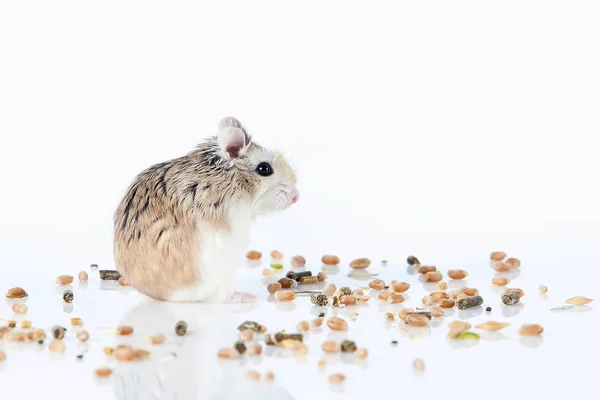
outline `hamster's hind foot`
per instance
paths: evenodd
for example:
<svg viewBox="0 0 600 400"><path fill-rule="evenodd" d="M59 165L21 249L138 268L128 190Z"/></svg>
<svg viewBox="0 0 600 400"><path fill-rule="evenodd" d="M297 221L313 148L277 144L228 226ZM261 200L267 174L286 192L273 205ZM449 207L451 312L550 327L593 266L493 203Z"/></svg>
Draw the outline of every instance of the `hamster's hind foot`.
<svg viewBox="0 0 600 400"><path fill-rule="evenodd" d="M251 293L245 292L233 292L229 298L224 302L229 303L245 303L256 302L258 297Z"/></svg>

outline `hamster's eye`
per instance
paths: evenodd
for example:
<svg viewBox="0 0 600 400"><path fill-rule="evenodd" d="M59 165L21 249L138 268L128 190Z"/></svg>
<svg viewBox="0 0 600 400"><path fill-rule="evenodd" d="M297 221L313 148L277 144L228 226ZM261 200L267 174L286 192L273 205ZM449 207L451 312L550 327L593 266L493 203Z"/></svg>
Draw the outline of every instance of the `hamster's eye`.
<svg viewBox="0 0 600 400"><path fill-rule="evenodd" d="M261 162L256 168L256 172L262 176L268 176L272 174L273 174L273 170L270 164L266 162Z"/></svg>

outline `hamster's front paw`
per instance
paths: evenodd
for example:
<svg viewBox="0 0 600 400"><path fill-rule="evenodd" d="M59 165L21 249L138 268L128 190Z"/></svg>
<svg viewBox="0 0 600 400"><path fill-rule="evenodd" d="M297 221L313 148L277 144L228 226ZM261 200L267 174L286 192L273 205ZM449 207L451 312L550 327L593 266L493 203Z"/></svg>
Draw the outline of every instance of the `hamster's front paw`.
<svg viewBox="0 0 600 400"><path fill-rule="evenodd" d="M243 292L233 292L230 297L226 302L231 303L245 303L254 302L257 300L257 296L251 293Z"/></svg>

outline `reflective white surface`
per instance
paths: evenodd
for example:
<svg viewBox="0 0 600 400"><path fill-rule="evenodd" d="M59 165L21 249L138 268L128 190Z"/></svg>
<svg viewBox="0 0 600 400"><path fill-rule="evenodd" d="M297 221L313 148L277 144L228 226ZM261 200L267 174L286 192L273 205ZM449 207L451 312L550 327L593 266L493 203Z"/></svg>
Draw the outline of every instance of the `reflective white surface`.
<svg viewBox="0 0 600 400"><path fill-rule="evenodd" d="M398 244L376 251L377 229L361 248L322 244L311 248L307 231L300 237L270 237L280 221L277 217L257 223L254 247L266 254L275 247L284 253L287 266L291 255L304 254L308 261L307 268L316 273L321 270L320 255L333 252L342 258L341 267L324 269L337 287L363 285L371 279L360 280L347 278L349 260L362 255L375 261L369 270L388 282L391 278L411 283L405 304L390 306L374 298L367 304L346 309L327 309L327 316L339 314L349 321L349 331L334 334L325 326L304 337L310 353L302 359L267 346L261 357L225 361L216 359L217 349L233 345L237 336L236 326L248 319L266 325L271 333L281 330L294 331L297 322L314 318L322 310L312 305L307 297L300 297L292 303L278 303L267 295L261 269L269 264L268 256L257 266L241 260L239 288L258 293L259 303L248 305L172 304L147 300L133 290L101 281L88 265L97 261L78 246L69 248L64 266L54 263L66 252L58 237L47 236L47 254L41 250L22 253L15 242L3 255L2 290L22 285L30 294L27 303L29 310L25 316L13 316L8 301L1 308L0 318L30 319L36 327L69 326L69 317L81 317L91 335L82 361L75 358L83 350L69 328L64 357L50 354L46 346L25 346L0 343L8 358L0 367L0 398L48 399L81 398L91 399L311 399L318 395L362 399L376 394L410 398L436 398L448 394L478 398L501 399L513 396L524 399L561 398L592 399L595 387L594 354L598 354L597 330L599 326L595 302L566 312L551 313L550 308L562 305L565 299L577 295L597 298L599 242L595 224L575 223L474 227L454 225L433 229L405 226L392 240ZM383 311L396 311L405 306L421 306L421 298L433 288L422 284L413 270L404 263L407 255L415 253L423 264L435 264L442 272L459 267L470 272L465 282L450 282L450 289L464 285L478 288L492 312L488 314L481 308L465 311L451 310L443 320L434 320L428 329L411 329L384 322ZM520 305L504 308L499 297L500 290L489 285L495 273L489 266L489 252L503 249L523 262L509 286L522 288L526 293ZM477 343L446 340L447 324L459 318L475 325L490 320L512 323L501 332L483 334ZM349 355L328 355L326 368L320 370L316 363L324 356L319 345L326 339L341 340L346 337L369 350L368 360L360 361ZM127 342L153 351L150 361L120 365L105 357L101 348ZM54 276L68 273L76 276L79 270L87 270L90 276L88 284L72 283L75 296L70 312L60 299L63 288L55 287ZM248 382L244 374L249 369L274 372L277 378L273 384ZM524 338L515 333L523 323L539 323L546 329L541 337ZM130 324L136 329L133 337L119 338L104 328ZM93 370L105 364L114 368L114 375L104 382L94 379ZM189 322L189 335L178 339L172 330L179 319ZM348 380L339 388L327 384L328 374L342 372ZM159 332L169 336L165 345L150 347L147 336ZM416 357L425 360L426 368L422 374L415 374L411 364ZM549 286L547 297L538 294L540 283ZM351 235L351 221L341 223L342 231ZM112 263L98 261L101 268L113 268ZM387 267L380 264L382 259L389 259ZM10 244L11 239L5 236L2 242ZM330 231L332 244L338 241ZM386 224L378 222L381 233ZM51 265L44 269L44 258ZM97 258L108 260L110 254Z"/></svg>

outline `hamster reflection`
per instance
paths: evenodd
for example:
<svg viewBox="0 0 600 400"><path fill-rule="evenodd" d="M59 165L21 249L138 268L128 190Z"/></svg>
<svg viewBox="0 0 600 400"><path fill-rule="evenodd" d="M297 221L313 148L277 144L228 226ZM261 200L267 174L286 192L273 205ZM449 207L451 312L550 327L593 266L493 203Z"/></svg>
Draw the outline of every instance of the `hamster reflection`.
<svg viewBox="0 0 600 400"><path fill-rule="evenodd" d="M230 304L170 303L144 299L141 303L126 315L119 324L136 327L134 337L118 339L116 345L126 343L135 347L150 349L152 354L151 359L140 363L117 364L113 377L115 398L122 400L217 399L294 399L289 393L275 383L251 382L247 380L244 365L246 361L256 362L261 360L245 360L245 356L237 360L219 360L216 355L219 347L225 347L236 340L237 326L247 318L243 313L248 311L254 306L250 304ZM165 334L167 338L164 344L150 347L147 340L148 336L159 333ZM186 321L188 325L188 334L183 337L177 337L174 332L175 323L181 320Z"/></svg>

